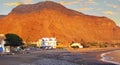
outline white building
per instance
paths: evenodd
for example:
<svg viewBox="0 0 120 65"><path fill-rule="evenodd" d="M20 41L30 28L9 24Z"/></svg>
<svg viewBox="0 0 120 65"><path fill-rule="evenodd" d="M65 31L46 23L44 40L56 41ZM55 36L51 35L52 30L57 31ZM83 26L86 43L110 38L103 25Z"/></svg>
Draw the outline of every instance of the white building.
<svg viewBox="0 0 120 65"><path fill-rule="evenodd" d="M57 43L56 38L42 38L41 41L41 47L45 47L43 48L49 47L56 48L56 41Z"/></svg>
<svg viewBox="0 0 120 65"><path fill-rule="evenodd" d="M5 43L4 38L5 40L5 36L2 34L0 34L0 53L3 52L5 52L5 46L4 48Z"/></svg>
<svg viewBox="0 0 120 65"><path fill-rule="evenodd" d="M9 53L10 51L10 46L5 46L6 42L4 41L5 39L5 35L4 34L0 34L0 53Z"/></svg>

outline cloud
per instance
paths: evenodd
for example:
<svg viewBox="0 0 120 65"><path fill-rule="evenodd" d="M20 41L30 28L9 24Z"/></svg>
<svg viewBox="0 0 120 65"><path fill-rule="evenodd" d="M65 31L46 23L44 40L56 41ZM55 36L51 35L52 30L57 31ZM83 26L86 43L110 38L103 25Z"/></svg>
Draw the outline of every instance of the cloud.
<svg viewBox="0 0 120 65"><path fill-rule="evenodd" d="M94 4L98 4L93 0L87 0L87 3Z"/></svg>
<svg viewBox="0 0 120 65"><path fill-rule="evenodd" d="M114 8L118 8L120 6L113 4L107 4L107 6Z"/></svg>
<svg viewBox="0 0 120 65"><path fill-rule="evenodd" d="M85 6L92 5L98 5L96 4L98 3L93 0L80 0L80 4L81 2L80 6L81 4Z"/></svg>
<svg viewBox="0 0 120 65"><path fill-rule="evenodd" d="M80 0L73 0L75 1L67 2L63 1L59 2L60 4L67 5L71 5L79 3Z"/></svg>
<svg viewBox="0 0 120 65"><path fill-rule="evenodd" d="M8 2L3 5L10 6L17 6L23 4L20 2Z"/></svg>
<svg viewBox="0 0 120 65"><path fill-rule="evenodd" d="M32 4L33 2L33 0L22 0L22 2L10 2L4 3L4 5L9 6L17 6L23 4Z"/></svg>
<svg viewBox="0 0 120 65"><path fill-rule="evenodd" d="M85 10L83 11L88 10L92 10L92 8L81 8L78 10L82 11L80 10Z"/></svg>
<svg viewBox="0 0 120 65"><path fill-rule="evenodd" d="M33 0L23 0L23 4L32 4L33 2Z"/></svg>
<svg viewBox="0 0 120 65"><path fill-rule="evenodd" d="M108 15L113 15L115 13L112 11L104 11L101 13Z"/></svg>

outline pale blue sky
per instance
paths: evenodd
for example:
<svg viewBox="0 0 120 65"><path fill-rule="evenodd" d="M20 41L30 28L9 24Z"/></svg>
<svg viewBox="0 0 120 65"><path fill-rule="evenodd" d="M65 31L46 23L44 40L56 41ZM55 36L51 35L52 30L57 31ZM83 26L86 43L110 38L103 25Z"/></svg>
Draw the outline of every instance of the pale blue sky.
<svg viewBox="0 0 120 65"><path fill-rule="evenodd" d="M105 16L115 21L116 24L120 26L120 0L50 0L52 1L60 3L66 7L72 9L82 12L86 14L100 16ZM4 14L8 14L12 9L20 4L32 4L42 1L47 1L45 0L0 0L0 15Z"/></svg>

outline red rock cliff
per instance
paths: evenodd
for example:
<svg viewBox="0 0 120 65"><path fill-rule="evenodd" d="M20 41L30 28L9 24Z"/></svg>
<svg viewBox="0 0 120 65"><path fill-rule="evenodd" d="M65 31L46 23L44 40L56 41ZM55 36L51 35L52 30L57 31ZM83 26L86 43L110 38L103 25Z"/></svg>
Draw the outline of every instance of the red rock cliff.
<svg viewBox="0 0 120 65"><path fill-rule="evenodd" d="M19 35L26 41L36 41L41 38L44 37L56 37L58 41L63 42L71 42L73 41L78 42L82 39L85 41L96 42L101 41L105 41L109 42L114 41L119 41L120 39L120 28L116 26L116 24L111 20L105 17L101 17L97 16L87 15L73 10L65 8L65 7L57 3L49 1L44 1L46 2L41 2L36 4L22 5L18 6L11 11L6 17L0 19L0 33L5 33L3 34L10 33L14 33Z"/></svg>

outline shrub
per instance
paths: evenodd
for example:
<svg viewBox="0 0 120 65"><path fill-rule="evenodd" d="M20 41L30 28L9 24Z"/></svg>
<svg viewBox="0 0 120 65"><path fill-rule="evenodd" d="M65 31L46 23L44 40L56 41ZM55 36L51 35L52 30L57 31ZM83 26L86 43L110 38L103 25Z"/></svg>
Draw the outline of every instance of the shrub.
<svg viewBox="0 0 120 65"><path fill-rule="evenodd" d="M71 46L71 47L77 49L75 48L79 48L79 46Z"/></svg>
<svg viewBox="0 0 120 65"><path fill-rule="evenodd" d="M97 42L88 42L88 44L87 42L85 46L88 48L91 47L98 47L99 46Z"/></svg>
<svg viewBox="0 0 120 65"><path fill-rule="evenodd" d="M29 44L30 47L37 47L37 45L35 44Z"/></svg>

